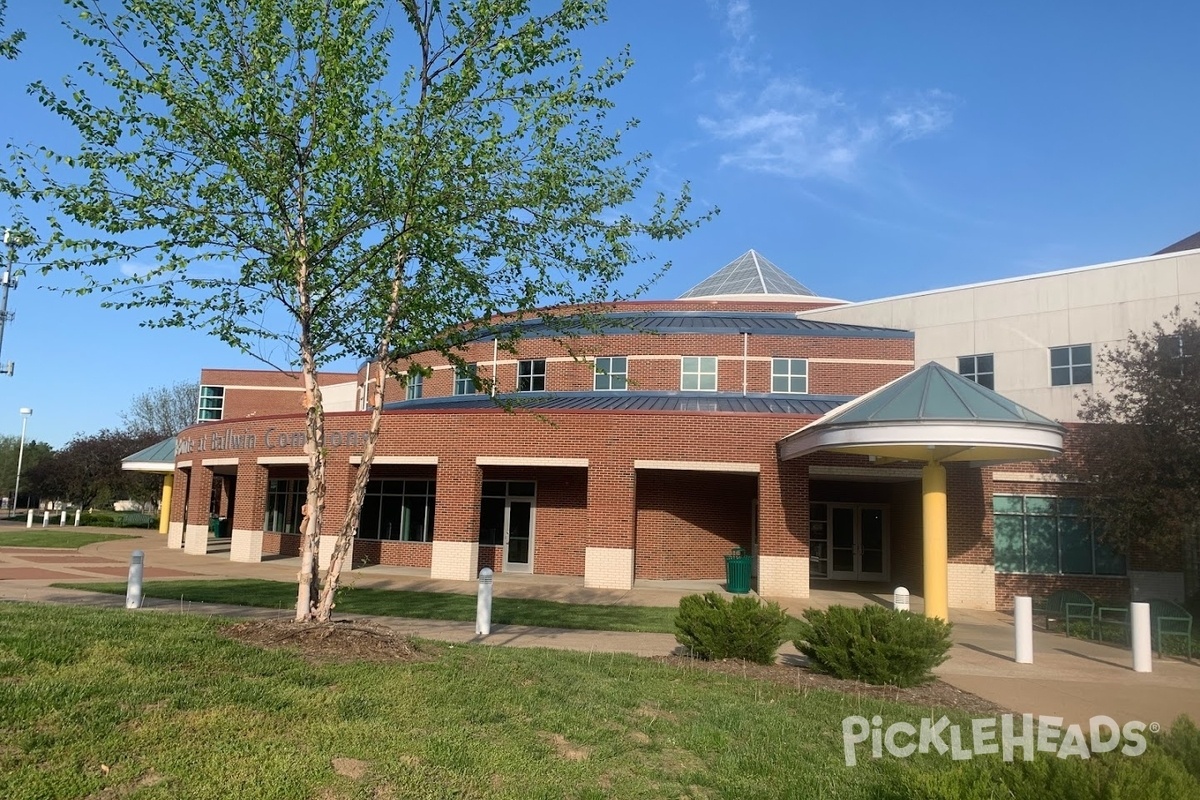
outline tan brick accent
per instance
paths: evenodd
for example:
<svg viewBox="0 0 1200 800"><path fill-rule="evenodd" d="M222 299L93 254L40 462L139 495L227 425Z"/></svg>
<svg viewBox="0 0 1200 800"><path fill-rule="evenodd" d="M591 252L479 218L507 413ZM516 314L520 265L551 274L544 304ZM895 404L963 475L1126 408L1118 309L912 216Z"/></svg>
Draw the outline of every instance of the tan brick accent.
<svg viewBox="0 0 1200 800"><path fill-rule="evenodd" d="M585 551L584 584L590 588L631 589L634 581L634 549L587 547Z"/></svg>
<svg viewBox="0 0 1200 800"><path fill-rule="evenodd" d="M181 521L170 521L168 531L167 547L170 549L180 549L183 547L184 533L184 523Z"/></svg>
<svg viewBox="0 0 1200 800"><path fill-rule="evenodd" d="M995 610L995 572L993 567L989 565L949 563L948 568L948 603L950 607L984 610Z"/></svg>
<svg viewBox="0 0 1200 800"><path fill-rule="evenodd" d="M765 597L804 598L809 596L809 558L803 558L760 555L758 561L758 575L757 590L759 595Z"/></svg>
<svg viewBox="0 0 1200 800"><path fill-rule="evenodd" d="M230 560L235 562L252 563L261 562L263 553L263 531L233 528L230 553Z"/></svg>
<svg viewBox="0 0 1200 800"><path fill-rule="evenodd" d="M477 541L444 541L435 539L432 545L431 572L430 577L434 579L471 581L477 579L479 556L479 546Z"/></svg>
<svg viewBox="0 0 1200 800"><path fill-rule="evenodd" d="M194 555L203 555L207 553L208 540L209 535L207 522L203 524L193 524L189 523L186 527L184 537L184 549L186 553Z"/></svg>

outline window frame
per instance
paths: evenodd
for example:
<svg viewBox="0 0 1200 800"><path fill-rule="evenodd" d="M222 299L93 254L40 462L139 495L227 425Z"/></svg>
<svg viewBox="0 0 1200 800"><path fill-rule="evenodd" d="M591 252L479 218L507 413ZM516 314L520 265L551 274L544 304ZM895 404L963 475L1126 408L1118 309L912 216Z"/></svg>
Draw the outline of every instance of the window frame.
<svg viewBox="0 0 1200 800"><path fill-rule="evenodd" d="M424 375L420 373L408 375L405 389L406 393L406 400L413 400L423 398L423 387Z"/></svg>
<svg viewBox="0 0 1200 800"><path fill-rule="evenodd" d="M225 387L216 385L201 385L199 390L196 421L201 422L218 421L224 418L224 395ZM210 413L215 412L216 416L205 416L206 411Z"/></svg>
<svg viewBox="0 0 1200 800"><path fill-rule="evenodd" d="M959 375L991 390L995 391L995 358L994 353L981 353L957 357ZM980 363L980 359L989 359L988 369L984 369ZM982 379L986 376L986 380Z"/></svg>
<svg viewBox="0 0 1200 800"><path fill-rule="evenodd" d="M421 543L433 542L436 504L436 481L421 479L391 478L369 479L364 497L364 509L355 537L367 541ZM417 499L421 500L421 515L420 524L415 535L413 523L414 509ZM375 524L374 532L364 532L363 522L372 519ZM384 524L391 525L394 520L397 524L397 530L384 532Z"/></svg>
<svg viewBox="0 0 1200 800"><path fill-rule="evenodd" d="M1093 383L1093 367L1094 363L1092 345L1088 344L1068 345L1049 348L1050 382L1051 387L1065 386L1086 385ZM1084 351L1086 351L1086 361L1082 360ZM1056 357L1065 354L1065 359ZM1056 360L1065 363L1055 364Z"/></svg>
<svg viewBox="0 0 1200 800"><path fill-rule="evenodd" d="M596 357L593 364L594 376L593 391L626 391L628 387L628 356L609 356L607 357ZM620 367L618 370L616 362L620 361ZM602 386L602 381L608 385ZM619 386L613 385L619 382Z"/></svg>
<svg viewBox="0 0 1200 800"><path fill-rule="evenodd" d="M540 392L546 390L547 359L525 359L517 362L517 378L516 391L520 393L525 392Z"/></svg>
<svg viewBox="0 0 1200 800"><path fill-rule="evenodd" d="M774 394L809 394L808 358L779 357L772 357L770 391ZM783 389L776 388L779 380L784 381L787 388ZM802 365L802 374L798 374L794 369L797 364ZM795 389L797 379L802 381L802 388ZM787 368L781 371L781 365Z"/></svg>
<svg viewBox="0 0 1200 800"><path fill-rule="evenodd" d="M1128 573L1128 559L1106 547L1098 537L1098 524L1084 513L1081 497L998 493L993 495L993 566L997 574L1050 575L1069 577L1125 577ZM1002 563L1002 551L1011 553L1015 550L1009 542L1001 543L1002 536L1011 536L1012 532L1002 534L1000 529L1010 527L1013 521L1020 521L1020 566ZM1044 536L1053 530L1054 569L1033 567L1030 562L1031 538L1035 554L1039 543L1044 551L1048 543ZM1080 554L1080 546L1085 540L1087 544L1090 572L1068 567L1067 559L1077 559ZM1014 500L1020 503L1020 511L999 508L1001 503ZM1063 535L1083 531L1084 536L1073 540L1065 540ZM1105 569L1100 568L1102 564L1115 565Z"/></svg>
<svg viewBox="0 0 1200 800"><path fill-rule="evenodd" d="M299 534L303 516L303 506L307 500L307 478L269 478L263 506L263 531L270 533Z"/></svg>
<svg viewBox="0 0 1200 800"><path fill-rule="evenodd" d="M476 382L478 373L478 364L473 362L460 366L455 366L453 393L454 396L461 396L478 394L478 387Z"/></svg>
<svg viewBox="0 0 1200 800"><path fill-rule="evenodd" d="M717 356L681 356L680 363L680 391L713 392L718 392L718 377L719 365ZM712 388L705 388L703 378L711 377ZM688 386L689 378L693 378L695 386ZM711 370L705 369L707 362L711 362ZM688 370L689 362L693 363L693 368Z"/></svg>

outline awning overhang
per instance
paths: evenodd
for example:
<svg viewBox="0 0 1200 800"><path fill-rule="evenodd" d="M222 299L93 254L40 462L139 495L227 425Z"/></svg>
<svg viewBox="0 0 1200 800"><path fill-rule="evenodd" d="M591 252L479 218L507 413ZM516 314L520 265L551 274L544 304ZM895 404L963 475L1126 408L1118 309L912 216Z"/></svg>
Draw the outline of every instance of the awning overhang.
<svg viewBox="0 0 1200 800"><path fill-rule="evenodd" d="M922 420L881 424L842 425L822 426L815 423L780 440L777 447L780 460L789 460L819 451L855 454L900 461L979 462L997 463L1040 459L1061 455L1063 447L1063 433L1061 428L1038 425L977 422L968 423Z"/></svg>

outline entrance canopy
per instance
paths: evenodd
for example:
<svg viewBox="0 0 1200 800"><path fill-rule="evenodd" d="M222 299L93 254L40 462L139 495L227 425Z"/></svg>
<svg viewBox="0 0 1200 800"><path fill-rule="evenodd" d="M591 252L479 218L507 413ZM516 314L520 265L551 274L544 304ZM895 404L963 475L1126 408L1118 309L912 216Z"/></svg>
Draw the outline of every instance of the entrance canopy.
<svg viewBox="0 0 1200 800"><path fill-rule="evenodd" d="M816 451L851 453L887 459L926 462L968 461L980 464L1039 459L1062 454L1064 428L1055 421L1042 416L942 366L932 362L842 406L777 442L779 460L794 459Z"/></svg>

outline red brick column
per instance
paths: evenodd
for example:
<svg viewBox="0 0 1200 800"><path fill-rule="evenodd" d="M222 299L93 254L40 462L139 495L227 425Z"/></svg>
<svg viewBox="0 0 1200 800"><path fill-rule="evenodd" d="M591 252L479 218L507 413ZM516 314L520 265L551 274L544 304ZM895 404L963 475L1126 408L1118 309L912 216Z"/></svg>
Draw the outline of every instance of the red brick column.
<svg viewBox="0 0 1200 800"><path fill-rule="evenodd" d="M758 593L768 597L809 597L809 483L807 458L782 461L767 461L762 464L759 479L759 504Z"/></svg>
<svg viewBox="0 0 1200 800"><path fill-rule="evenodd" d="M436 579L473 580L477 577L479 553L478 536L482 472L475 462L473 454L443 454L439 455L436 480L436 502L431 567L431 577Z"/></svg>
<svg viewBox="0 0 1200 800"><path fill-rule="evenodd" d="M588 472L587 513L588 526L584 573L585 587L627 589L633 586L635 563L636 475L631 459L591 459Z"/></svg>

